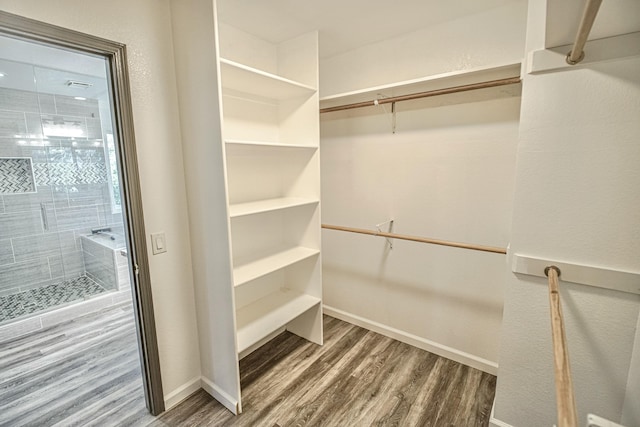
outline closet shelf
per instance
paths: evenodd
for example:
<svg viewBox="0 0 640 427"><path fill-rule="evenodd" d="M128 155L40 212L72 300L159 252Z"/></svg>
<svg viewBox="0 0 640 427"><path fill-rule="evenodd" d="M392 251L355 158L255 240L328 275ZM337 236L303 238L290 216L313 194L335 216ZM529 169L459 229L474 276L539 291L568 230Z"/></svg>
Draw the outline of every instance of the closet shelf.
<svg viewBox="0 0 640 427"><path fill-rule="evenodd" d="M461 70L428 76L416 79L407 80L385 85L377 86L320 97L320 108L327 108L339 105L367 101L384 97L393 97L434 90L512 77L520 75L521 63L509 63L492 66Z"/></svg>
<svg viewBox="0 0 640 427"><path fill-rule="evenodd" d="M319 254L320 250L299 246L291 248L283 249L265 256L241 261L234 264L233 274L234 278L234 286L239 286L253 280L289 266L305 259Z"/></svg>
<svg viewBox="0 0 640 427"><path fill-rule="evenodd" d="M321 303L321 299L289 289L284 288L279 291L271 294L237 310L236 314L237 332L237 351L241 353L273 332L277 330L316 305Z"/></svg>
<svg viewBox="0 0 640 427"><path fill-rule="evenodd" d="M229 60L220 57L220 62L222 77L222 84L223 88L229 89L262 97L278 100L284 100L312 94L317 90L310 86L306 85Z"/></svg>
<svg viewBox="0 0 640 427"><path fill-rule="evenodd" d="M253 202L234 204L230 205L229 210L229 216L232 218L268 212L313 204L318 204L319 200L300 198L287 197L283 198L279 198L269 199Z"/></svg>
<svg viewBox="0 0 640 427"><path fill-rule="evenodd" d="M283 148L302 149L317 150L317 146L302 144L291 144L274 142L262 141L233 140L226 140L225 143L230 146L265 147Z"/></svg>

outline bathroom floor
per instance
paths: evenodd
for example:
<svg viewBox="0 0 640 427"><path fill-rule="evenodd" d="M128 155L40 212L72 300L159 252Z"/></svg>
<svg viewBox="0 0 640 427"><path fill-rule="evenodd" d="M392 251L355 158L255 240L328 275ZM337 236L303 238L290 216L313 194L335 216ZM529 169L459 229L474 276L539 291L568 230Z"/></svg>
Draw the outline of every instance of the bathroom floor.
<svg viewBox="0 0 640 427"><path fill-rule="evenodd" d="M39 288L32 289L11 295L0 296L0 322L14 319L72 302L84 300L92 296L107 292L106 290L91 279L85 276L79 277Z"/></svg>

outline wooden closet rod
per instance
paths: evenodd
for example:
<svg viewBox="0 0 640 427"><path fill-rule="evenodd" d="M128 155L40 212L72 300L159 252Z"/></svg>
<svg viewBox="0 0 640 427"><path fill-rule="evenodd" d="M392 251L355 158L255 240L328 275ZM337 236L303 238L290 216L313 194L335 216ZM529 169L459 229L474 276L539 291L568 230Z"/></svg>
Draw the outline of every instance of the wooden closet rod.
<svg viewBox="0 0 640 427"><path fill-rule="evenodd" d="M326 229L349 232L370 235L418 242L467 249L488 252L503 254L506 254L506 249L497 247L471 244L448 241L414 236L363 229L325 224L322 224L322 228Z"/></svg>
<svg viewBox="0 0 640 427"><path fill-rule="evenodd" d="M554 367L558 423L558 427L578 427L577 414L572 380L563 319L560 300L558 280L561 271L556 266L550 266L545 269L545 273L548 277L550 310L551 314L551 323L554 357Z"/></svg>
<svg viewBox="0 0 640 427"><path fill-rule="evenodd" d="M373 100L319 109L320 113L324 113L366 107L411 100L468 91L486 88L502 86L520 83L521 81L520 76L507 78L459 86L428 91Z"/></svg>
<svg viewBox="0 0 640 427"><path fill-rule="evenodd" d="M576 34L573 47L566 57L566 62L571 65L575 65L584 59L584 48L601 4L603 0L587 0L578 30Z"/></svg>

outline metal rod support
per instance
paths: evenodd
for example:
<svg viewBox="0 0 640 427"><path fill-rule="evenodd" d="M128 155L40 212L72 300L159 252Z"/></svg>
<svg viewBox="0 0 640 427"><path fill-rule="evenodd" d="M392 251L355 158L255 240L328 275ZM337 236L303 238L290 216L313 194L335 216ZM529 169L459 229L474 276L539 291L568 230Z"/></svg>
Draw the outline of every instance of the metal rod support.
<svg viewBox="0 0 640 427"><path fill-rule="evenodd" d="M566 62L571 65L575 65L584 59L584 48L601 4L603 0L587 0L582 17L574 42L572 50L567 55Z"/></svg>
<svg viewBox="0 0 640 427"><path fill-rule="evenodd" d="M325 108L320 109L320 113L325 113L344 110L366 107L411 100L449 94L487 88L521 83L520 76L507 78L501 79L465 85L417 93L377 99L373 100Z"/></svg>
<svg viewBox="0 0 640 427"><path fill-rule="evenodd" d="M400 234L392 233L356 228L340 226L326 224L322 224L322 228L326 229L349 232L396 239L446 246L495 253L502 254L506 254L506 249L497 247L471 244L448 241Z"/></svg>

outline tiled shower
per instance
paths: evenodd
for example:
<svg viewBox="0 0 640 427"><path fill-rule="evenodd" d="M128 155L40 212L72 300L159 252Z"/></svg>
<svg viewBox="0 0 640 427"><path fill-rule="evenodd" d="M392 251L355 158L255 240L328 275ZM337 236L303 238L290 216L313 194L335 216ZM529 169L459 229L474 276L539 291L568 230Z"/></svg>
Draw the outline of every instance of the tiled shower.
<svg viewBox="0 0 640 427"><path fill-rule="evenodd" d="M0 87L0 326L18 320L110 292L128 290L129 274L118 188L108 102L95 98L49 93L21 88ZM29 70L36 78L32 81L43 81L60 72L2 60L0 64L7 64L15 69Z"/></svg>

